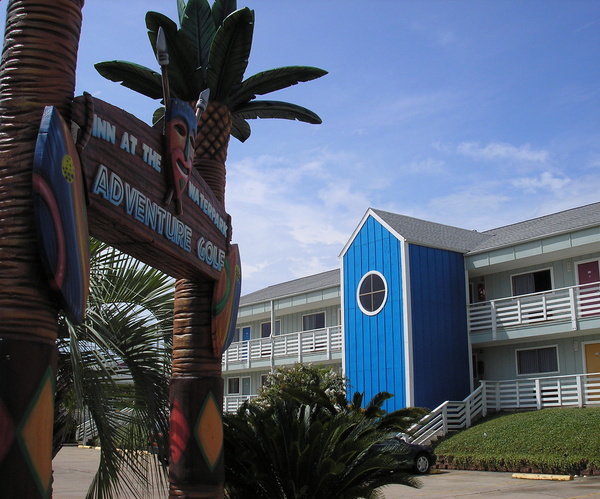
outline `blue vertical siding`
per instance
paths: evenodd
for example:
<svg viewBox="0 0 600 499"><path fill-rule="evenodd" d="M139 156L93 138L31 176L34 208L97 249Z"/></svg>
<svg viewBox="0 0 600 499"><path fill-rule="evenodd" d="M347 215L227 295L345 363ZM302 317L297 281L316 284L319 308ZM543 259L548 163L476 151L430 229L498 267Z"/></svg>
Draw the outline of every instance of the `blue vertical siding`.
<svg viewBox="0 0 600 499"><path fill-rule="evenodd" d="M385 410L390 411L404 407L406 403L405 385L404 330L402 307L401 253L400 242L374 219L369 217L344 255L343 264L345 347L346 375L351 383L350 396L356 391L363 392L367 401L380 391L387 391L395 395L383 405ZM357 287L362 277L369 271L379 271L385 278L388 285L388 296L384 308L376 316L366 316L357 305Z"/></svg>
<svg viewBox="0 0 600 499"><path fill-rule="evenodd" d="M409 245L410 285L411 301L413 361L414 406L434 408L446 400L462 400L468 395L470 388L468 336L467 329L464 262L463 254L415 245Z"/></svg>

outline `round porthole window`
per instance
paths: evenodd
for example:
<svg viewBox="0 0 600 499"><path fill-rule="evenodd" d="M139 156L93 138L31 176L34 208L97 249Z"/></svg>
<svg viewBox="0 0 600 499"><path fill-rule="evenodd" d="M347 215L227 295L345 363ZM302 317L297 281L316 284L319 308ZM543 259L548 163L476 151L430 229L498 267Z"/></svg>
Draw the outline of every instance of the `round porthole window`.
<svg viewBox="0 0 600 499"><path fill-rule="evenodd" d="M383 275L376 271L371 271L364 275L358 286L357 293L357 299L359 307L364 314L372 316L378 314L385 304L387 297L387 284Z"/></svg>

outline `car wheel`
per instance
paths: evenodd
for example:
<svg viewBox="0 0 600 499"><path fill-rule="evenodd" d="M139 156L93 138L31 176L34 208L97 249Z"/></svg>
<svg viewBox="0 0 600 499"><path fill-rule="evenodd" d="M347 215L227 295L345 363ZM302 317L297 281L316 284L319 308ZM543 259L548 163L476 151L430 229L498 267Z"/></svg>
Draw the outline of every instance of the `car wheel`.
<svg viewBox="0 0 600 499"><path fill-rule="evenodd" d="M427 474L430 469L430 464L428 456L424 452L416 456L414 464L414 472L418 474Z"/></svg>

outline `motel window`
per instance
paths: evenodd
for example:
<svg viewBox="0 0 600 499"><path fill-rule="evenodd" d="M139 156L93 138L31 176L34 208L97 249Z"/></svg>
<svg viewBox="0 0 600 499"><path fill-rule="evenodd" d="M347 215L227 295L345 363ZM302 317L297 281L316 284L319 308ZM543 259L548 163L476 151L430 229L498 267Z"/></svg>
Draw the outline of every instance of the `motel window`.
<svg viewBox="0 0 600 499"><path fill-rule="evenodd" d="M269 375L267 374L262 374L261 377L261 387L263 387L267 385L268 383Z"/></svg>
<svg viewBox="0 0 600 499"><path fill-rule="evenodd" d="M242 377L241 380L241 391L242 395L250 395L250 386L251 378L249 377Z"/></svg>
<svg viewBox="0 0 600 499"><path fill-rule="evenodd" d="M516 275L512 275L512 286L513 296L517 296L527 294L547 291L552 289L551 273L550 269L546 269L538 271Z"/></svg>
<svg viewBox="0 0 600 499"><path fill-rule="evenodd" d="M250 377L234 377L232 378L228 378L227 384L228 388L228 394L233 395L240 395L238 394L246 395L250 395Z"/></svg>
<svg viewBox="0 0 600 499"><path fill-rule="evenodd" d="M380 312L385 304L387 297L387 284L383 275L375 270L364 275L359 284L357 291L357 299L359 307L365 315L375 315Z"/></svg>
<svg viewBox="0 0 600 499"><path fill-rule="evenodd" d="M559 372L558 365L558 350L556 346L549 347L526 349L516 351L517 361L517 371L518 375L525 375L551 373L555 373Z"/></svg>
<svg viewBox="0 0 600 499"><path fill-rule="evenodd" d="M228 394L239 394L240 392L240 379L239 377L235 377L233 378L229 378L228 381Z"/></svg>
<svg viewBox="0 0 600 499"><path fill-rule="evenodd" d="M261 337L264 338L271 336L271 322L264 322L266 323L261 323ZM281 334L281 321L277 320L276 322L275 320L275 331L274 335L278 335Z"/></svg>
<svg viewBox="0 0 600 499"><path fill-rule="evenodd" d="M303 331L308 331L318 329L323 329L325 326L325 312L322 312L303 316L302 320L303 322Z"/></svg>

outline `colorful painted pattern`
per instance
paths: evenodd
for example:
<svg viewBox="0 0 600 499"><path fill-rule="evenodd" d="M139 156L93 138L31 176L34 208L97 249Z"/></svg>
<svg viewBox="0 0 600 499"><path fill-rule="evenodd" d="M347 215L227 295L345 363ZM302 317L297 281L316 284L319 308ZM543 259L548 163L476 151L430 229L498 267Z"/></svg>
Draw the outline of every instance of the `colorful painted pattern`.
<svg viewBox="0 0 600 499"><path fill-rule="evenodd" d="M241 290L241 263L238 246L234 244L230 248L219 280L215 286L213 295L212 326L213 349L215 357L220 357L232 342L234 336Z"/></svg>
<svg viewBox="0 0 600 499"><path fill-rule="evenodd" d="M89 284L89 244L84 190L79 157L71 136L69 127L54 107L48 105L44 111L37 140L33 168L33 183L35 218L42 261L47 274L51 288L56 292L60 306L71 321L78 324L83 321L87 300Z"/></svg>

